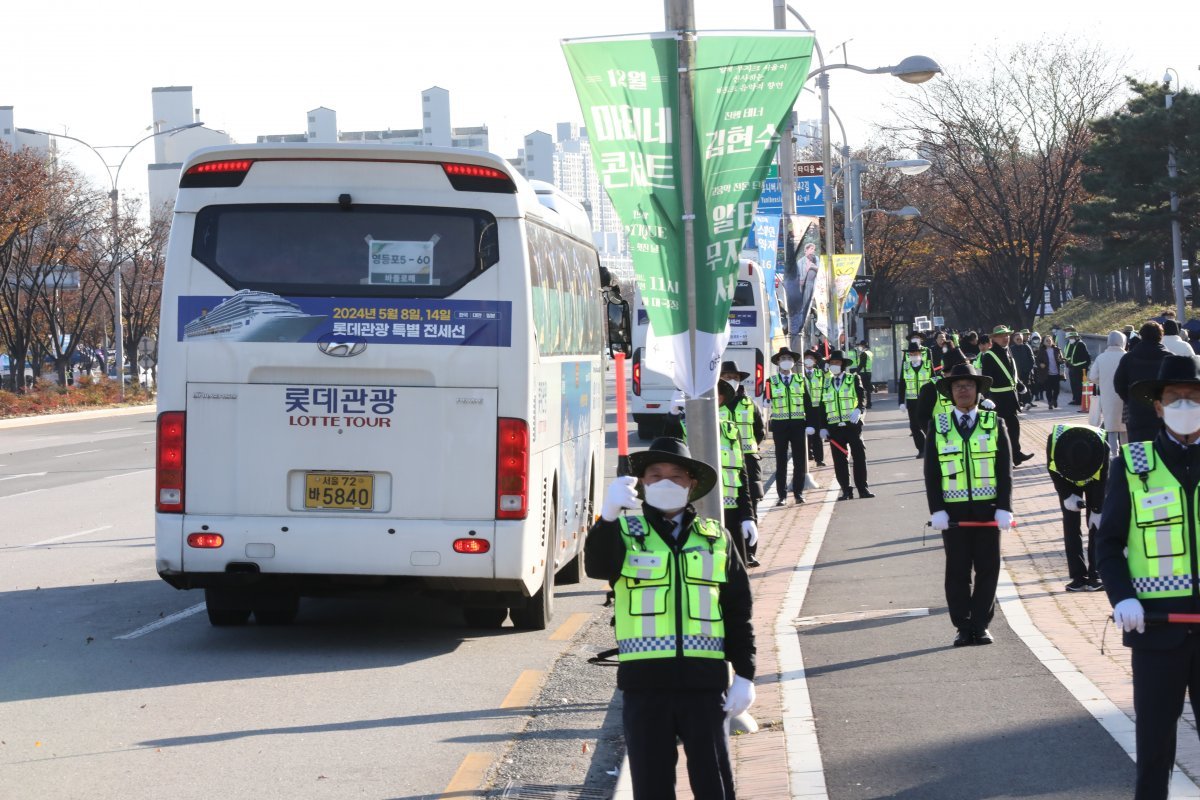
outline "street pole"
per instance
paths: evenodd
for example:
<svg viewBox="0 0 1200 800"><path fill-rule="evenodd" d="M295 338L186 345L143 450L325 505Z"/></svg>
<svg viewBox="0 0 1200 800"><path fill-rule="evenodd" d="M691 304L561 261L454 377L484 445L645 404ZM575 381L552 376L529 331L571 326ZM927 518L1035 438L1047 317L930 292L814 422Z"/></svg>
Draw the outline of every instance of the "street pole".
<svg viewBox="0 0 1200 800"><path fill-rule="evenodd" d="M695 243L693 101L692 77L695 53L695 26L692 0L665 0L666 29L676 31L678 45L680 182L682 199L686 283L687 287L688 356L691 360L690 371L695 372L697 348L697 279ZM710 387L699 397L685 397L689 449L693 457L710 465L720 473L721 458L719 446L715 387ZM696 502L698 516L719 520L723 518L722 491L712 491Z"/></svg>
<svg viewBox="0 0 1200 800"><path fill-rule="evenodd" d="M124 373L124 363L121 267L117 252L117 243L119 232L119 191L118 186L120 173L127 158L138 145L152 138L202 126L203 122L197 121L191 123L155 132L143 137L131 145L114 147L125 147L126 152L117 166L115 171L98 149L82 139L68 135L27 128L17 128L20 132L60 138L76 142L86 147L100 159L110 179L111 189L109 196L111 202L112 256L114 271L114 329L116 369L120 400L125 400ZM108 148L113 146L99 146Z"/></svg>
<svg viewBox="0 0 1200 800"><path fill-rule="evenodd" d="M789 109L781 136L778 154L778 166L781 196L781 212L780 229L786 244L791 218L796 212L795 192L796 188L794 130L794 111ZM774 0L774 29L779 30L786 30L786 0ZM796 342L788 335L788 346L803 350L805 346L799 342L804 335L805 320L800 320ZM790 315L796 311L789 308L789 330L792 325ZM796 255L787 251L785 246L785 259ZM800 250L800 242L795 242L795 250ZM792 265L784 264L784 270L788 269Z"/></svg>
<svg viewBox="0 0 1200 800"><path fill-rule="evenodd" d="M1181 231L1179 219L1179 198L1173 186L1178 175L1176 161L1176 151L1172 141L1168 146L1168 175L1171 180L1170 203L1171 217L1174 290L1176 305L1176 315L1181 325L1185 317L1185 304L1183 282ZM1174 93L1170 93L1170 68L1164 77L1167 91L1165 98L1165 109L1170 110L1173 106Z"/></svg>

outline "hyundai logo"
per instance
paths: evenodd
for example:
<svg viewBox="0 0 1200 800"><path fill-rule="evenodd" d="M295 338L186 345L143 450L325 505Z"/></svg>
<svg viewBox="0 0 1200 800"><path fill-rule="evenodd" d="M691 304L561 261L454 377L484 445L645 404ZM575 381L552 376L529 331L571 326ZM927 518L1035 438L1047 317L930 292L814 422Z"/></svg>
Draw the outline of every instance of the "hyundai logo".
<svg viewBox="0 0 1200 800"><path fill-rule="evenodd" d="M367 347L366 342L358 339L346 339L327 334L318 340L318 348L321 353L333 357L346 358L356 356L364 352Z"/></svg>

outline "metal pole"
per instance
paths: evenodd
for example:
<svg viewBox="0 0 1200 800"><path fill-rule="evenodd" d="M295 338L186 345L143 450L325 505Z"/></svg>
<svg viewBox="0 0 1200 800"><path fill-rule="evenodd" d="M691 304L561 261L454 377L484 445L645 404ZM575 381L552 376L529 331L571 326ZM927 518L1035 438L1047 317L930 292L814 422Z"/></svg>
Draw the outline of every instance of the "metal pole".
<svg viewBox="0 0 1200 800"><path fill-rule="evenodd" d="M850 147L844 142L842 147L843 165L841 171L843 178L843 216L844 252L849 253L861 252L856 247L856 231L852 221L854 195L857 189L857 184L852 179L852 167L854 163L850 158Z"/></svg>
<svg viewBox="0 0 1200 800"><path fill-rule="evenodd" d="M117 252L119 232L119 195L115 180L110 195L111 203L112 255L114 267L113 275L114 285L114 328L115 350L115 367L118 384L118 394L121 401L125 400L124 368L123 363L124 357L121 267Z"/></svg>
<svg viewBox="0 0 1200 800"><path fill-rule="evenodd" d="M1179 202L1177 192L1172 188L1170 195L1170 199L1174 287L1177 318L1181 325L1185 318L1185 303L1183 283L1182 254L1181 232L1179 218ZM1176 154L1174 143L1168 143L1168 175L1172 182L1172 187L1177 176ZM1170 110L1173 105L1174 94L1168 92L1165 97L1165 109ZM1170 84L1167 80L1168 91Z"/></svg>
<svg viewBox="0 0 1200 800"><path fill-rule="evenodd" d="M866 165L860 161L854 161L848 179L853 187L853 206L851 210L852 225L854 230L855 253L865 253L864 215L861 198L861 175Z"/></svg>
<svg viewBox="0 0 1200 800"><path fill-rule="evenodd" d="M682 195L688 326L688 356L691 360L690 369L695 374L697 349L697 277L695 245L693 96L691 75L694 63L695 31L693 0L665 0L666 28L677 32L678 47L680 184ZM687 397L685 403L688 432L689 449L693 456L720 471L720 464L715 387L710 387L699 397ZM723 505L721 491L711 491L696 503L699 516L723 520Z"/></svg>
<svg viewBox="0 0 1200 800"><path fill-rule="evenodd" d="M838 308L833 261L835 250L833 207L831 187L827 184L825 194L825 252L828 258L828 322L829 340L831 349L838 349L838 326L840 310ZM831 141L829 98L829 74L824 72L818 76L818 84L821 94L822 158L824 175L831 176ZM814 40L814 47L820 56L820 67L824 68L823 55Z"/></svg>
<svg viewBox="0 0 1200 800"><path fill-rule="evenodd" d="M794 122L795 112L789 109L781 136L778 154L778 166L781 196L781 214L780 227L785 243L790 225L790 219L796 212L795 192L796 188L795 170ZM786 30L786 0L774 0L774 29L779 30ZM804 336L806 320L800 320L798 336L788 336L788 346L803 350L802 337ZM791 327L790 315L797 311L789 308L789 330ZM800 250L800 242L796 242L796 249ZM785 259L790 255L785 250Z"/></svg>

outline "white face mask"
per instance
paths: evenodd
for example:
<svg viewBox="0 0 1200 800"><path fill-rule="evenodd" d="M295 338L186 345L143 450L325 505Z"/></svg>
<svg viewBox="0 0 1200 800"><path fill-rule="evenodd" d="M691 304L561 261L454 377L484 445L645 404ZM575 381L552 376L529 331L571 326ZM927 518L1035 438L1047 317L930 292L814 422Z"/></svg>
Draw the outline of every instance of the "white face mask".
<svg viewBox="0 0 1200 800"><path fill-rule="evenodd" d="M922 362L923 362L923 358L919 356L910 357L910 362L912 366L917 367L921 366Z"/></svg>
<svg viewBox="0 0 1200 800"><path fill-rule="evenodd" d="M740 383L735 379L722 379L724 382L736 391Z"/></svg>
<svg viewBox="0 0 1200 800"><path fill-rule="evenodd" d="M779 367L784 370L791 370L795 364L794 360L790 359L781 359L778 363ZM810 363L807 359L806 361L806 365Z"/></svg>
<svg viewBox="0 0 1200 800"><path fill-rule="evenodd" d="M831 375L837 375L841 373L842 369L841 365L832 364L828 366L828 370Z"/></svg>
<svg viewBox="0 0 1200 800"><path fill-rule="evenodd" d="M668 479L662 479L652 484L644 486L644 496L647 503L653 507L662 511L673 511L684 508L687 504L690 491L687 487L683 487Z"/></svg>
<svg viewBox="0 0 1200 800"><path fill-rule="evenodd" d="M1167 427L1174 433L1185 436L1193 434L1200 430L1200 402L1180 398L1169 405L1163 405L1163 420Z"/></svg>
<svg viewBox="0 0 1200 800"><path fill-rule="evenodd" d="M806 368L813 368L815 365L815 361L812 359L805 359L804 364ZM788 364L786 368L790 368L792 362L781 361L781 366Z"/></svg>

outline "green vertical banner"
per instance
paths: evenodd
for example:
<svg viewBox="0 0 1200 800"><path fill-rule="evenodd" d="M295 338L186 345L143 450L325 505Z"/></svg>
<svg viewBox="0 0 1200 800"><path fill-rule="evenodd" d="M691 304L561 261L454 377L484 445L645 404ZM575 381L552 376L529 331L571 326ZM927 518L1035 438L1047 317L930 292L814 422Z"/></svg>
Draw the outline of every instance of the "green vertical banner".
<svg viewBox="0 0 1200 800"><path fill-rule="evenodd" d="M596 170L626 230L639 285L658 352L674 353L673 364L655 365L674 376L677 387L694 398L715 387L717 366L728 339L727 321L736 281L740 250L753 221L753 209L778 143L778 132L807 78L813 40L811 34L782 31L754 33L697 33L693 71L694 129L682 135L678 128L678 38L674 32L610 38L564 41L563 47L581 105ZM695 265L684 264L685 253L679 136L691 135L694 145ZM687 287L691 275L696 277L696 347L693 353L688 338Z"/></svg>

